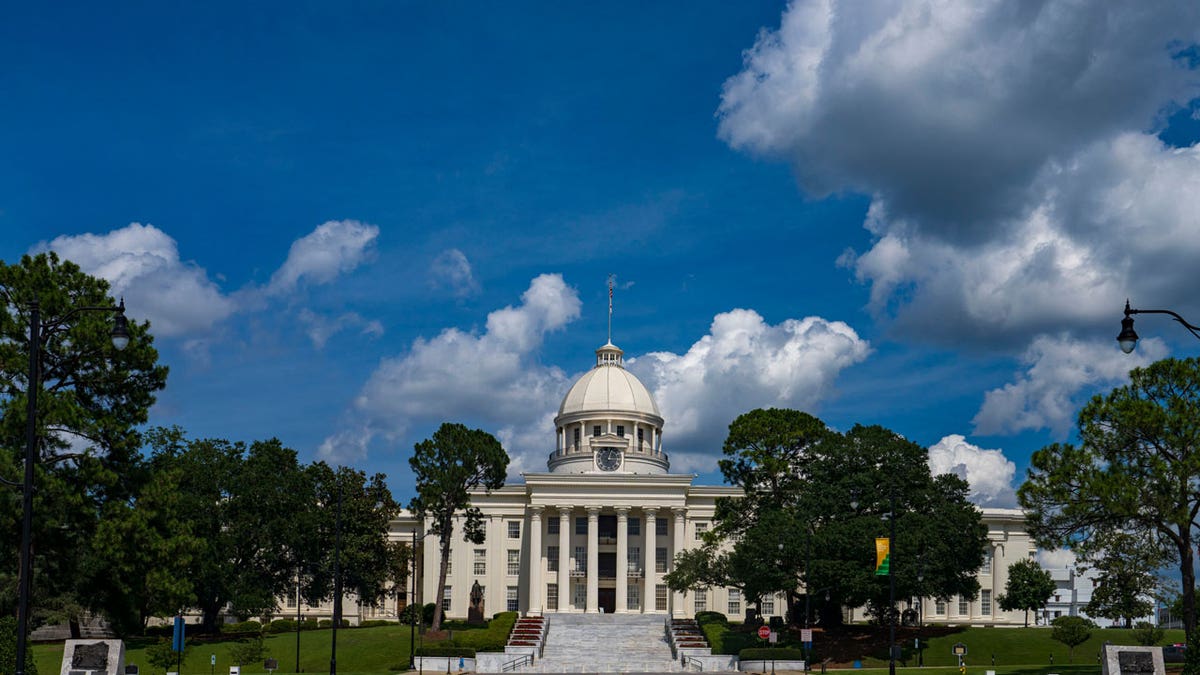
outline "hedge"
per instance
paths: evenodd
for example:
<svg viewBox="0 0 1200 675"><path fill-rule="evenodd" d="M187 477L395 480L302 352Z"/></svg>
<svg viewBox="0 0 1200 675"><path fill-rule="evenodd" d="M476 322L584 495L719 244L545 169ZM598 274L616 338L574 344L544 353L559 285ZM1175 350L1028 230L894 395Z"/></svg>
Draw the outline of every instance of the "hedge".
<svg viewBox="0 0 1200 675"><path fill-rule="evenodd" d="M383 626L392 625L396 623L392 621L376 619L378 620L365 620L359 623L359 628L366 628Z"/></svg>
<svg viewBox="0 0 1200 675"><path fill-rule="evenodd" d="M265 631L272 634L291 632L295 632L296 628L296 621L293 619L276 619L271 621Z"/></svg>
<svg viewBox="0 0 1200 675"><path fill-rule="evenodd" d="M257 635L262 633L262 624L258 621L250 620L242 622L223 624L219 627L222 635Z"/></svg>
<svg viewBox="0 0 1200 675"><path fill-rule="evenodd" d="M697 623L702 626L712 623L728 624L728 619L724 614L714 611L704 611L696 614L695 619Z"/></svg>
<svg viewBox="0 0 1200 675"><path fill-rule="evenodd" d="M486 629L468 630L454 633L452 642L456 647L469 648L475 651L503 651L512 630L518 617L518 612L503 612L495 615L495 618L490 621Z"/></svg>
<svg viewBox="0 0 1200 675"><path fill-rule="evenodd" d="M800 649L788 648L756 648L744 648L739 654L740 660L761 660L766 661L775 660L779 661L788 660L804 660L805 656L804 651Z"/></svg>
<svg viewBox="0 0 1200 675"><path fill-rule="evenodd" d="M415 652L416 656L441 657L455 657L474 658L476 655L476 650L469 648L450 645L431 645L417 648Z"/></svg>

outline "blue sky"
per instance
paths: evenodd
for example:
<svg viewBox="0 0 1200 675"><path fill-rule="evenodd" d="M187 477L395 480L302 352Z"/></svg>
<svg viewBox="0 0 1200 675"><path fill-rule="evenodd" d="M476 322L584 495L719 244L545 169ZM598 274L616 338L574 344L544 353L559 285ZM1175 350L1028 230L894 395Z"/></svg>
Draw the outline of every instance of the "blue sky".
<svg viewBox="0 0 1200 675"><path fill-rule="evenodd" d="M1194 271L1200 250L1198 9L1192 4L861 2L790 3L241 3L12 6L0 30L0 259L52 248L113 283L134 316L149 318L170 376L151 423L183 426L191 435L250 440L277 436L302 455L387 473L399 498L412 495L407 456L441 421L461 421L497 434L511 452L514 471L543 470L557 402L606 338L606 277L617 276L612 337L659 400L674 466L712 483L725 427L740 412L770 405L802 408L840 429L877 422L929 447L935 468L966 474L980 504L1009 506L1033 449L1071 437L1074 414L1088 397L1123 383L1129 368L1166 355L1195 356L1195 339L1165 320L1138 319L1144 341L1135 356L1121 356L1114 341L1124 300L1200 317Z"/></svg>

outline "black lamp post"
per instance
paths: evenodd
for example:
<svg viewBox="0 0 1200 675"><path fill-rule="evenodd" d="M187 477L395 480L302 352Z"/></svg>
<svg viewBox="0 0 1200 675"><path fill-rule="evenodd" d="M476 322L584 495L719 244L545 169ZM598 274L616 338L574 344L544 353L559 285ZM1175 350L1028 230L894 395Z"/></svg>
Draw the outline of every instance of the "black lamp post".
<svg viewBox="0 0 1200 675"><path fill-rule="evenodd" d="M15 675L24 675L27 643L26 636L28 628L32 561L32 524L34 467L37 460L37 426L36 422L37 400L41 384L41 360L42 336L63 326L76 315L88 311L111 312L116 314L111 335L112 343L116 349L121 350L127 346L130 339L123 298L117 307L86 307L74 308L55 320L42 323L38 300L31 301L28 307L30 312L28 346L29 357L27 402L26 451L24 472L22 508L22 534L20 551L17 620L17 634Z"/></svg>
<svg viewBox="0 0 1200 675"><path fill-rule="evenodd" d="M889 675L895 675L896 666L895 661L896 646L895 641L896 608L895 601L895 573L894 564L896 529L895 493L894 488L889 490L889 518L890 528L888 554L889 558L888 572L889 586Z"/></svg>
<svg viewBox="0 0 1200 675"><path fill-rule="evenodd" d="M1139 337L1133 327L1132 314L1165 314L1172 317L1200 340L1200 326L1196 326L1189 323L1178 314L1170 310L1147 310L1131 309L1127 299L1122 320L1122 330L1116 338L1123 352L1128 354L1134 351Z"/></svg>

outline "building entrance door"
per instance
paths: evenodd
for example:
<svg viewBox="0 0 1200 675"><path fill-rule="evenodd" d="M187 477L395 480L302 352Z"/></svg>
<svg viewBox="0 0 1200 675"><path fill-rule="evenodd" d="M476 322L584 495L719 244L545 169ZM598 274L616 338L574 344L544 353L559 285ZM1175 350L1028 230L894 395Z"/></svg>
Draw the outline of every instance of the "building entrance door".
<svg viewBox="0 0 1200 675"><path fill-rule="evenodd" d="M598 588L598 605L601 611L606 614L611 614L615 612L616 599L615 592L616 588Z"/></svg>

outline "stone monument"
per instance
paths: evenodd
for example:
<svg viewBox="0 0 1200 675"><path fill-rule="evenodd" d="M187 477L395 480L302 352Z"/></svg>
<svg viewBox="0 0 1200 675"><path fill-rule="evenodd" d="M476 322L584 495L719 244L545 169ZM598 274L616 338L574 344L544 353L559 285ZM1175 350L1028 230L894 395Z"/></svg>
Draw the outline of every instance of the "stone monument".
<svg viewBox="0 0 1200 675"><path fill-rule="evenodd" d="M1161 647L1113 645L1107 643L1104 647L1102 675L1165 675L1165 667Z"/></svg>
<svg viewBox="0 0 1200 675"><path fill-rule="evenodd" d="M486 623L484 616L484 608L483 591L477 579L473 585L470 592L470 604L468 614L468 623L474 625L480 625Z"/></svg>
<svg viewBox="0 0 1200 675"><path fill-rule="evenodd" d="M125 649L123 641L114 639L96 639L92 640L70 639L65 642L60 675L125 675Z"/></svg>

